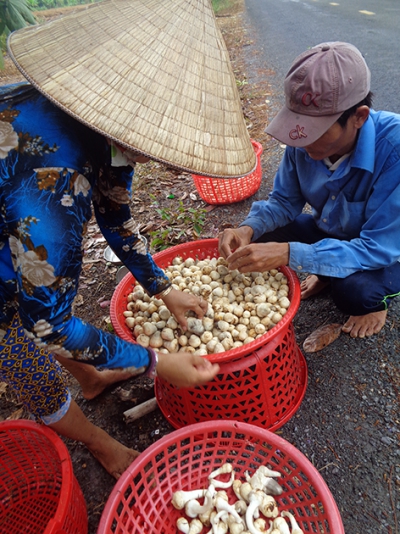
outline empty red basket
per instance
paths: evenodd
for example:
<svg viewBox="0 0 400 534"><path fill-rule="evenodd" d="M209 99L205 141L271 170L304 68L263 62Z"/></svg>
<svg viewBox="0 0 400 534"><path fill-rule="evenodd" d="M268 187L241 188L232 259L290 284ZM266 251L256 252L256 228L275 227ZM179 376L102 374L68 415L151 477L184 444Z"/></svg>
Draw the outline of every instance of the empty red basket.
<svg viewBox="0 0 400 534"><path fill-rule="evenodd" d="M220 371L216 378L205 385L194 388L177 388L160 378L156 379L155 387L157 400L161 410L173 427L180 428L189 424L218 419L229 419L241 421L276 430L289 420L298 409L304 396L307 383L307 369L305 360L296 342L292 321L298 309L300 301L300 288L297 276L290 268L282 267L282 271L288 279L290 306L285 316L276 326L258 339L239 348L216 354L205 356L211 361L220 364ZM208 257L218 257L218 239L208 239L175 246L154 255L154 259L161 268L167 267L175 257L204 259ZM134 342L132 331L125 325L123 313L127 308L127 298L135 282L134 277L128 273L117 287L113 295L110 308L111 320L116 333L122 338Z"/></svg>
<svg viewBox="0 0 400 534"><path fill-rule="evenodd" d="M67 448L54 431L31 421L21 420L0 422L0 532L10 534L86 534L88 530L88 523L86 505L81 489L73 473L72 464Z"/></svg>
<svg viewBox="0 0 400 534"><path fill-rule="evenodd" d="M261 164L262 145L254 140L250 140L253 146L256 154L257 162L255 170L244 177L236 178L215 178L196 175L192 175L194 183L201 198L206 202L214 205L225 204L229 204L241 201L253 195L259 188L261 184L262 175Z"/></svg>
<svg viewBox="0 0 400 534"><path fill-rule="evenodd" d="M196 489L208 486L208 475L227 461L232 464L236 473L235 477L244 481L246 469L252 474L262 464L282 473L279 482L285 491L276 499L280 512L287 510L294 514L303 533L344 534L343 524L335 501L321 475L303 454L287 441L264 429L240 422L222 420L217 423L213 422L195 424L166 435L143 452L122 475L110 495L102 514L97 534L173 534L177 532L176 521L183 513L172 506L171 501L174 491ZM227 496L234 497L230 487ZM209 528L204 528L203 533L209 532Z"/></svg>

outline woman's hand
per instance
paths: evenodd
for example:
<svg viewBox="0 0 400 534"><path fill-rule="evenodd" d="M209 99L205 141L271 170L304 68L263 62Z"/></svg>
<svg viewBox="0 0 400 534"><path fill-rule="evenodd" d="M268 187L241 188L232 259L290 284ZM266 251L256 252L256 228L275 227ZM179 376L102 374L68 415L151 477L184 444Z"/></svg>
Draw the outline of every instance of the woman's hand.
<svg viewBox="0 0 400 534"><path fill-rule="evenodd" d="M159 352L158 355L157 375L171 384L180 387L189 388L204 384L213 379L219 371L219 364L213 364L208 360L201 356L183 352L166 354Z"/></svg>
<svg viewBox="0 0 400 534"><path fill-rule="evenodd" d="M198 297L192 294L177 290L172 289L170 293L163 298L164 303L175 317L185 332L187 329L187 322L186 313L190 310L194 312L199 319L202 319L207 311L208 307L208 303L200 297Z"/></svg>
<svg viewBox="0 0 400 534"><path fill-rule="evenodd" d="M242 247L251 243L251 239L253 235L253 229L248 226L244 226L236 229L226 229L219 234L219 241L218 245L219 253L223 258L227 259L231 255L233 250L236 250Z"/></svg>
<svg viewBox="0 0 400 534"><path fill-rule="evenodd" d="M258 272L262 272L277 268L283 265L287 265L289 261L289 243L283 243L269 242L271 243L254 243L238 249L226 258L230 270L238 269L240 273Z"/></svg>

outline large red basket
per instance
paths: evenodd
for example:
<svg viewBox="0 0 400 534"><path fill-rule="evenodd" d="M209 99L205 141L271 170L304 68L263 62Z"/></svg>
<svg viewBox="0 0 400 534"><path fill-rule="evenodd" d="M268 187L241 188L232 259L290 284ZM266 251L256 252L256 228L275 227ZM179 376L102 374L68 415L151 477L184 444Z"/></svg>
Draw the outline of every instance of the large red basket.
<svg viewBox="0 0 400 534"><path fill-rule="evenodd" d="M260 187L262 178L261 161L261 156L263 149L261 144L254 140L250 140L256 153L257 162L255 170L244 177L234 178L216 178L197 175L193 174L192 177L197 190L201 198L206 202L214 205L229 204L241 201L253 195Z"/></svg>
<svg viewBox="0 0 400 534"><path fill-rule="evenodd" d="M218 419L229 419L241 421L276 430L289 420L298 409L304 396L307 383L307 367L304 357L296 343L292 321L300 305L300 287L298 279L294 272L285 266L280 268L288 279L290 304L287 313L277 325L258 339L241 347L221 353L206 356L210 361L220 364L220 372L210 383L194 388L177 388L160 378L156 379L155 387L156 397L161 410L173 427L180 428L189 424ZM161 268L167 267L175 257L204 259L210 257L218 257L218 239L207 239L176 246L154 255L154 259ZM124 312L127 308L127 298L135 282L134 276L127 274L117 287L112 297L110 309L111 321L116 332L123 339L134 342L132 331L125 324Z"/></svg>
<svg viewBox="0 0 400 534"><path fill-rule="evenodd" d="M345 534L338 508L324 480L307 458L290 443L267 430L241 422L221 420L217 423L213 422L195 424L166 435L143 452L122 475L110 495L102 514L97 534L176 534L176 519L185 514L173 507L171 501L174 491L208 487L208 474L225 462L231 462L236 472L235 478L245 480L245 471L252 473L262 464L282 473L279 482L285 491L276 499L280 511L287 510L294 514L302 530L306 533ZM229 497L233 499L232 489L227 489ZM209 532L209 528L202 531Z"/></svg>
<svg viewBox="0 0 400 534"><path fill-rule="evenodd" d="M86 534L88 530L88 521L85 501L80 487L73 473L72 464L67 448L54 431L31 421L21 420L0 422L0 532L10 534Z"/></svg>

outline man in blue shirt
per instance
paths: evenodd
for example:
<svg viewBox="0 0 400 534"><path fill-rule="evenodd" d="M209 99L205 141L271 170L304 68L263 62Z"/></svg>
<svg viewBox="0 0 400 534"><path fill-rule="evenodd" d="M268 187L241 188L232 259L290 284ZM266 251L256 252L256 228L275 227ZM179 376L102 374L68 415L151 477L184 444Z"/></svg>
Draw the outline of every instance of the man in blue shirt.
<svg viewBox="0 0 400 534"><path fill-rule="evenodd" d="M332 298L339 309L350 316L342 329L353 337L366 337L379 332L384 325L390 301L400 293L400 115L371 110L370 72L359 50L349 43L329 42L311 48L296 58L285 79L286 104L265 131L288 146L275 178L273 191L267 200L255 202L245 220L238 229L227 229L220 235L220 252L227 260L231 269L238 269L242 272L262 271L287 264L298 273L313 273L301 283L302 300L312 296L329 284L332 289Z"/></svg>

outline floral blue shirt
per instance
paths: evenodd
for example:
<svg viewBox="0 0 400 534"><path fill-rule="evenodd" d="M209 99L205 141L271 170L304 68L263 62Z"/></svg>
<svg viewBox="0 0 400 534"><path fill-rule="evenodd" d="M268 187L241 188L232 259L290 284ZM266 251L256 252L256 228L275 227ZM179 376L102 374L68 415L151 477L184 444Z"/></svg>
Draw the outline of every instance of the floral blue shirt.
<svg viewBox="0 0 400 534"><path fill-rule="evenodd" d="M66 114L28 84L23 83L0 88L0 339L7 330L15 313L19 312L26 334L40 346L44 345L55 353L106 368L133 368L141 372L149 365L149 358L147 350L94 327L73 316L70 310L77 292L82 260L82 239L86 226L92 215L92 204L101 231L114 251L151 295L158 293L171 284L147 252L139 235L129 207L133 170L131 166L111 167L111 148L107 140Z"/></svg>
<svg viewBox="0 0 400 534"><path fill-rule="evenodd" d="M393 264L400 259L400 115L370 110L370 115L360 131L357 143L350 157L343 161L336 170L330 171L323 161L314 161L303 148L286 147L284 156L275 178L273 190L268 200L255 202L247 218L242 224L254 228L253 240L258 239L261 235L291 222L300 214L307 202L311 207L314 219L320 229L331 236L311 245L298 242L290 243L290 267L299 272L307 272L340 278L344 278L358 271L379 269Z"/></svg>

